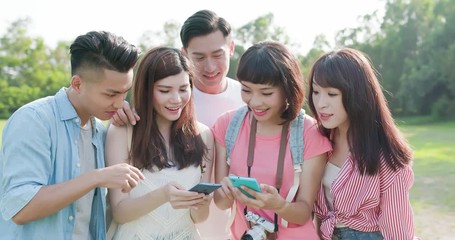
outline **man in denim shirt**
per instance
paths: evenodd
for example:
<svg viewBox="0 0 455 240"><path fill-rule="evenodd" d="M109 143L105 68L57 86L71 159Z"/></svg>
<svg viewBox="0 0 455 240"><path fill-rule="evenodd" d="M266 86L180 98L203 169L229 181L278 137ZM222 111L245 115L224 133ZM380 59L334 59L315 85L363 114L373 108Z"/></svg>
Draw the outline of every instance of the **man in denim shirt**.
<svg viewBox="0 0 455 240"><path fill-rule="evenodd" d="M90 32L77 38L70 47L72 76L70 86L62 89L54 96L43 98L32 102L20 108L9 119L3 130L3 145L0 157L0 210L2 217L0 221L0 234L2 239L86 239L101 240L105 239L106 224L105 219L106 197L106 188L120 188L125 192L130 191L144 177L139 170L127 164L120 164L105 168L104 161L104 148L105 128L98 119L107 120L119 109L123 107L125 97L132 84L133 69L138 57L138 50L122 38L107 32Z"/></svg>

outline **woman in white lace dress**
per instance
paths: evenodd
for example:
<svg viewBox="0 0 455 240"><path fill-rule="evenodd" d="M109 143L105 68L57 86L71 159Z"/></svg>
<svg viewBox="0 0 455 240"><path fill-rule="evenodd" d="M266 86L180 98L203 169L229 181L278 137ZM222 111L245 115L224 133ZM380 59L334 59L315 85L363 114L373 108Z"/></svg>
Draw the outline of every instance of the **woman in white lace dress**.
<svg viewBox="0 0 455 240"><path fill-rule="evenodd" d="M212 196L194 192L188 190L200 181L208 182L211 175L213 152L213 136L209 128L195 120L192 96L193 76L187 60L178 49L159 47L148 51L139 64L134 80L132 103L141 119L134 127L119 127L111 125L108 130L106 142L106 157L107 165L122 163L132 164L142 170L146 180L139 182L130 193L124 193L119 190L110 190L110 201L114 220L119 224L113 239L184 240L191 240L199 238L194 224L205 220L208 216L209 206ZM112 97L117 94L125 94L131 86L125 86L125 93L106 93L106 97Z"/></svg>

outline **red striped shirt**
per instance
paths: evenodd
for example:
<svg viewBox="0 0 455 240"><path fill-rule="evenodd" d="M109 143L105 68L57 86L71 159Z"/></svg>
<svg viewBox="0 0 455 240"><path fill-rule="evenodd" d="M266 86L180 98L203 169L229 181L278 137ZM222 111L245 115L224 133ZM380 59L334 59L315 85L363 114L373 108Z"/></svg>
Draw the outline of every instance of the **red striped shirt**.
<svg viewBox="0 0 455 240"><path fill-rule="evenodd" d="M384 161L381 161L379 173L373 176L360 174L352 158L348 157L341 169L339 174L332 184L331 189L334 210L330 211L327 207L322 184L314 208L315 213L322 221L321 228L321 232L324 239L331 239L336 222L338 221L355 230L366 232L380 231L385 240L391 239L396 240L414 239L413 214L409 199L409 190L413 183L414 178L412 169L409 164L404 167L395 171L389 168Z"/></svg>

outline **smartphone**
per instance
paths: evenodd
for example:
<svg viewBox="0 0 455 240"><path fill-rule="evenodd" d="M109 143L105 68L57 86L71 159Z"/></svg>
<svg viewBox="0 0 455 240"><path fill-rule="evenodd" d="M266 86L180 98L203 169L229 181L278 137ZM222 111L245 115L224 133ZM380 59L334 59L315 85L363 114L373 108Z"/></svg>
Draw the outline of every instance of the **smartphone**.
<svg viewBox="0 0 455 240"><path fill-rule="evenodd" d="M201 193L203 193L207 195L211 193L223 185L219 184L213 183L206 183L202 182L200 183L199 183L190 189L188 190L191 191Z"/></svg>
<svg viewBox="0 0 455 240"><path fill-rule="evenodd" d="M239 187L241 186L245 186L257 192L261 192L261 189L259 184L255 178L243 177L230 175L229 178L234 187L235 187L239 188L241 192L251 198L255 198L254 197Z"/></svg>

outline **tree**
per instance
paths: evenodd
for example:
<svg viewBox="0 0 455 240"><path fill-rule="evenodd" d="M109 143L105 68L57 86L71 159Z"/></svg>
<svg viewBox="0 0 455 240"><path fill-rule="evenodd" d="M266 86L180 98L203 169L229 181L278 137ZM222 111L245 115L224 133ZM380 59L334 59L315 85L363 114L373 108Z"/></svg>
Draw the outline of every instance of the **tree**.
<svg viewBox="0 0 455 240"><path fill-rule="evenodd" d="M28 36L27 30L30 20L26 18L14 21L7 30L6 34L0 38L0 84L1 88L0 93L2 97L0 99L0 117L7 117L13 112L26 103L38 98L54 94L62 85L68 81L69 74L67 71L69 61L65 60L62 54L63 48L68 49L64 45L60 45L56 50L52 50L45 45L43 39L39 37L35 38Z"/></svg>
<svg viewBox="0 0 455 240"><path fill-rule="evenodd" d="M165 46L177 48L181 47L180 38L180 24L175 21L166 21L163 26L163 31L145 31L140 38L138 47L143 53L150 49L154 47L161 46Z"/></svg>

